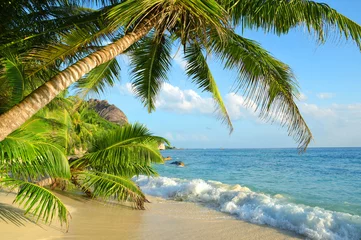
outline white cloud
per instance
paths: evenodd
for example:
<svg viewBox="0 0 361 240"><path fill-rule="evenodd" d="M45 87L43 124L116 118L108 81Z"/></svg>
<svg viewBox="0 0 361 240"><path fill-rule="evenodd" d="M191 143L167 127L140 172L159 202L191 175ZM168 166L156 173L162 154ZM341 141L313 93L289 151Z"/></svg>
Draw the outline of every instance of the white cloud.
<svg viewBox="0 0 361 240"><path fill-rule="evenodd" d="M122 95L129 95L134 96L135 94L134 90L131 83L127 83L124 85L120 85L120 87L119 88Z"/></svg>
<svg viewBox="0 0 361 240"><path fill-rule="evenodd" d="M158 96L155 104L158 109L170 112L185 114L196 114L215 115L216 113L215 103L212 97L204 97L200 95L195 91L191 89L181 89L177 86L172 85L168 83L164 83ZM244 118L258 116L255 112L256 108L255 104L252 102L247 102L242 96L232 92L227 94L224 99L225 104L231 119L235 121ZM124 95L135 95L134 90L131 83L127 83L120 86L120 92Z"/></svg>
<svg viewBox="0 0 361 240"><path fill-rule="evenodd" d="M170 141L185 142L191 141L196 142L206 142L210 140L206 135L202 134L189 134L173 132L173 133L168 132L163 135L163 136Z"/></svg>
<svg viewBox="0 0 361 240"><path fill-rule="evenodd" d="M334 104L327 107L321 107L314 104L305 104L300 105L301 112L304 116L314 135L315 142L316 146L359 146L361 142L361 137L359 129L361 124L361 103L349 104Z"/></svg>
<svg viewBox="0 0 361 240"><path fill-rule="evenodd" d="M298 97L298 100L302 102L307 100L308 98L304 93L300 93Z"/></svg>
<svg viewBox="0 0 361 240"><path fill-rule="evenodd" d="M174 60L179 67L183 70L185 70L187 65L187 61L185 60L184 59L184 55L178 51L174 57Z"/></svg>
<svg viewBox="0 0 361 240"><path fill-rule="evenodd" d="M335 104L324 107L309 103L301 102L298 105L301 112L309 124L318 123L320 127L329 131L337 132L339 128L346 128L345 132L352 132L351 127L347 129L347 125L357 128L361 125L361 103L351 104ZM181 114L192 114L215 115L215 105L212 97L206 97L202 96L192 89L182 89L168 83L164 83L156 102L157 108L161 110ZM231 118L234 122L241 119L250 119L259 123L264 122L259 119L255 104L251 102L247 102L243 96L232 92L225 95L224 99L226 107ZM127 83L119 87L122 94L135 95L131 83ZM190 135L186 136L184 134L174 135L170 136L165 136L171 140L194 139L197 137L195 136L191 137ZM276 117L276 122L280 121L281 117L280 116ZM199 140L203 138L198 135Z"/></svg>
<svg viewBox="0 0 361 240"><path fill-rule="evenodd" d="M315 104L302 103L299 107L301 111L302 114L305 114L311 116L315 118L334 117L337 115L334 109L328 108L321 108Z"/></svg>
<svg viewBox="0 0 361 240"><path fill-rule="evenodd" d="M232 93L227 94L225 98L225 104L231 119L235 121L241 119L241 118L245 118L250 115L255 116L256 105L252 102L246 102L245 98L240 95L237 94L232 92Z"/></svg>
<svg viewBox="0 0 361 240"><path fill-rule="evenodd" d="M316 96L320 99L324 100L325 99L330 99L334 97L335 95L332 93L328 93L324 92L326 93L318 93Z"/></svg>
<svg viewBox="0 0 361 240"><path fill-rule="evenodd" d="M176 86L174 86L168 83L164 83L158 98L156 102L156 108L173 112L182 113L193 113L212 114L214 111L214 103L212 98L207 98L201 97L198 93L191 89L183 90Z"/></svg>

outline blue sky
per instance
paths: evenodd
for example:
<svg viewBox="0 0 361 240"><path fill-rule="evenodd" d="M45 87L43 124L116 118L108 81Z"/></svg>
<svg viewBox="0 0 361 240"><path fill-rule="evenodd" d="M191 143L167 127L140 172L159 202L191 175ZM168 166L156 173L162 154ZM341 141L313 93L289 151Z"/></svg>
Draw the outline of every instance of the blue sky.
<svg viewBox="0 0 361 240"><path fill-rule="evenodd" d="M172 68L169 74L169 82L164 85L159 98L157 111L149 115L138 99L133 96L129 87L129 71L127 67L128 61L126 57L121 57L122 76L119 84L105 93L101 97L123 110L131 122L137 121L146 124L153 133L168 138L174 146L186 148L216 148L220 147L239 148L290 147L298 146L293 139L287 135L287 130L275 124L262 123L250 109L246 109L242 104L244 100L241 95L232 93L231 88L235 78L235 73L224 71L218 63L210 58L209 62L213 73L234 123L234 132L230 136L226 126L221 124L213 113L213 104L209 94L201 93L183 73L185 63L179 54L174 59ZM361 53L354 43L331 39L324 45L318 45L314 38L308 34L303 29L299 29L280 37L258 31L245 31L244 36L257 41L277 58L290 65L298 80L302 97L298 105L314 135L314 139L310 147L328 147L341 146L348 147L361 146ZM355 0L340 1L336 0L325 0L325 2L361 25L361 1Z"/></svg>

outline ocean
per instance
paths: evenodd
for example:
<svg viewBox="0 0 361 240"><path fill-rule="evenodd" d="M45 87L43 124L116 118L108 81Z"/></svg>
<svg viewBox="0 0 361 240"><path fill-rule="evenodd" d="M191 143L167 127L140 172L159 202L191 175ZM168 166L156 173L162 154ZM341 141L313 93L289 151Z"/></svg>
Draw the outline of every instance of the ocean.
<svg viewBox="0 0 361 240"><path fill-rule="evenodd" d="M169 156L173 159L162 165L154 165L160 176L155 178L140 176L134 180L146 194L174 200L194 202L231 215L239 219L258 224L264 224L279 228L293 231L312 239L361 239L361 148L309 148L306 153L299 155L297 149L201 149L167 150L161 152L164 157ZM186 167L178 167L169 163L173 161L183 161Z"/></svg>

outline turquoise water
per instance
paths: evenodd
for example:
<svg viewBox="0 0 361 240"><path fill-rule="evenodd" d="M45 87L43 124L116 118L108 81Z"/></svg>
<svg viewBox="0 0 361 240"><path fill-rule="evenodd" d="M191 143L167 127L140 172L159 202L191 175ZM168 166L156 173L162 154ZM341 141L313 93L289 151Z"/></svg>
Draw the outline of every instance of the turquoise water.
<svg viewBox="0 0 361 240"><path fill-rule="evenodd" d="M145 193L170 199L195 202L235 216L240 219L259 224L265 224L297 232L313 239L361 239L361 148L310 148L305 154L299 155L296 149L204 149L170 150L161 151L163 156L172 156L172 160L162 165L155 166L161 177L155 178L149 178L142 176L135 180ZM178 167L169 163L173 161L184 161L186 167Z"/></svg>
<svg viewBox="0 0 361 240"><path fill-rule="evenodd" d="M161 176L189 179L196 179L213 180L231 184L240 184L248 187L254 191L287 196L290 201L311 206L318 206L327 209L361 215L361 148L310 148L305 154L299 155L296 149L202 149L180 150L168 150L162 151L162 156L171 156L174 161L184 161L186 168L179 168L168 163L155 166Z"/></svg>

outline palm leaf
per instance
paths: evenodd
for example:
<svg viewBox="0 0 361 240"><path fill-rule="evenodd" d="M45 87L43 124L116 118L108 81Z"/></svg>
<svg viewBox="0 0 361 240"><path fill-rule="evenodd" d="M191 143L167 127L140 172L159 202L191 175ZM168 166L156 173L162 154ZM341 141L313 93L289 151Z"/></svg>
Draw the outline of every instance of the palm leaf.
<svg viewBox="0 0 361 240"><path fill-rule="evenodd" d="M63 152L59 147L31 132L21 129L19 129L0 142L0 161L2 170L10 170L11 173L23 179L44 177L44 176L48 176L64 178L70 178L70 168L66 158Z"/></svg>
<svg viewBox="0 0 361 240"><path fill-rule="evenodd" d="M288 129L289 134L294 136L295 140L299 143L299 149L302 151L306 149L312 138L312 134L301 114L294 100L295 96L298 96L297 86L291 69L286 65L273 57L255 42L237 35L233 31L228 31L228 41L225 43L214 35L212 37L212 49L225 65L226 68L238 70L238 88L244 89L249 105L255 105L260 112L261 118L272 121L276 120L280 122L282 126L286 125Z"/></svg>
<svg viewBox="0 0 361 240"><path fill-rule="evenodd" d="M236 24L241 24L243 28L262 28L266 31L278 34L284 34L289 32L289 30L295 27L305 26L310 33L314 31L319 41L324 42L330 33L335 32L347 39L351 38L361 48L361 26L338 12L326 4L313 1L305 0L225 0L224 3L226 9L231 13L233 20Z"/></svg>
<svg viewBox="0 0 361 240"><path fill-rule="evenodd" d="M9 96L6 100L5 104L0 104L0 112L5 112L9 108L20 102L23 99L25 79L24 78L24 71L23 66L19 60L18 56L10 53L6 53L2 52L1 55L6 56L2 60L0 64L4 67L0 77L0 81L6 84L7 89L3 89L3 91L10 91Z"/></svg>
<svg viewBox="0 0 361 240"><path fill-rule="evenodd" d="M80 169L91 168L101 172L109 173L118 175L131 177L135 175L145 174L146 175L152 175L157 174L148 167L152 163L163 163L163 159L158 148L158 142L164 142L168 143L167 139L151 135L148 129L139 124L134 124L132 125L126 125L117 130L105 134L97 139L89 153L82 158L77 160L72 163L72 167Z"/></svg>
<svg viewBox="0 0 361 240"><path fill-rule="evenodd" d="M146 200L144 195L141 191L137 185L128 178L100 172L88 171L84 171L80 172L75 172L75 176L77 176L82 188L91 191L93 196L102 198L108 200L126 201L130 201L134 203L137 209L144 209L144 203Z"/></svg>
<svg viewBox="0 0 361 240"><path fill-rule="evenodd" d="M75 87L78 91L78 95L85 97L88 93L92 93L99 94L105 90L106 86L114 86L115 80L119 80L120 74L120 67L117 59L113 59L106 63L100 65L94 69L82 79L76 83Z"/></svg>
<svg viewBox="0 0 361 240"><path fill-rule="evenodd" d="M185 58L188 62L186 71L188 75L193 78L193 82L195 82L203 91L207 91L211 93L216 104L217 104L222 120L226 123L230 130L230 134L233 130L232 123L227 111L215 80L208 66L206 59L203 54L201 47L195 44L186 47L185 54Z"/></svg>
<svg viewBox="0 0 361 240"><path fill-rule="evenodd" d="M133 79L133 88L137 97L139 97L144 105L148 110L148 112L152 112L155 108L156 97L159 92L163 82L167 79L167 71L169 70L171 63L171 57L170 53L171 49L171 41L165 37L158 38L154 33L141 41L140 47L131 52L131 63Z"/></svg>
<svg viewBox="0 0 361 240"><path fill-rule="evenodd" d="M21 19L20 18L13 17L14 22L17 22L16 26L12 27L12 33L6 32L0 34L0 51L9 48L21 47L32 47L33 44L40 45L56 39L57 34L61 33L65 33L73 29L77 26L82 27L86 25L95 23L101 19L101 15L104 14L103 10L97 10L81 7L74 4L59 4L55 6L48 5L46 10L41 10L33 12L27 7L27 11L24 11L24 15ZM39 11L45 15L39 20ZM29 28L29 22L37 22Z"/></svg>
<svg viewBox="0 0 361 240"><path fill-rule="evenodd" d="M109 26L105 25L89 24L81 27L74 26L76 27L67 33L59 33L59 40L46 45L35 47L25 58L29 66L27 70L27 77L32 78L37 76L41 76L42 73L47 71L53 67L58 67L60 59L63 68L68 65L79 60L93 51L89 46L101 46L103 41L109 41L112 37L112 32Z"/></svg>
<svg viewBox="0 0 361 240"><path fill-rule="evenodd" d="M54 218L57 217L61 224L65 224L68 230L69 217L70 215L66 207L58 197L48 190L33 183L28 182L14 179L12 178L1 178L0 183L6 187L11 188L18 188L19 190L14 201L25 209L25 214L30 213L37 216L37 220L42 220L46 223L51 223Z"/></svg>

